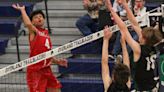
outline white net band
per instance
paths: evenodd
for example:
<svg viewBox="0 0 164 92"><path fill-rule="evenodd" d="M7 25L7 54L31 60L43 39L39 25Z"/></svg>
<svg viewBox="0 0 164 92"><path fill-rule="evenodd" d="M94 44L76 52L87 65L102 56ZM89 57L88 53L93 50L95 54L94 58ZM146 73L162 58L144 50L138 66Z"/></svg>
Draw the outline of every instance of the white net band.
<svg viewBox="0 0 164 92"><path fill-rule="evenodd" d="M40 54L35 56L21 61L14 64L12 64L1 69L0 70L0 77L8 74L19 70L27 67L28 66L38 63L41 61L54 56L58 55L62 53L73 49L81 46L88 43L96 40L104 36L103 31L102 29L101 31L99 31L90 35L87 36L74 41L66 44L62 46L60 46L56 48L46 52ZM115 32L119 30L118 26L117 25L113 25L115 26L110 27L110 30L113 32ZM148 12L142 16L140 17L136 17L137 21L141 21L144 16L148 16L148 13L149 15L151 11ZM128 20L123 23L125 23L127 27L131 25L130 21Z"/></svg>

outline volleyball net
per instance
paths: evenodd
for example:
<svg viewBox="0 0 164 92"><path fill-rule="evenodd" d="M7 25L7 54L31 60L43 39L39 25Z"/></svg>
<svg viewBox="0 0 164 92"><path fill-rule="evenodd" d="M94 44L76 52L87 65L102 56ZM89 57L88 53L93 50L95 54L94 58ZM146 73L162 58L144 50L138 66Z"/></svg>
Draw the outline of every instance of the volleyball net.
<svg viewBox="0 0 164 92"><path fill-rule="evenodd" d="M40 54L35 56L10 65L0 69L0 81L1 85L0 88L0 92L18 92L18 90L13 90L15 87L15 89L19 88L19 92L28 92L26 84L26 76L25 72L27 71L18 71L25 68L29 66L40 62L41 61L54 56L60 55L62 56L59 56L63 58L62 54L65 52L70 51L79 47L95 41L103 37L104 36L103 31L103 30L97 32L81 38L63 45L51 50ZM90 81L90 83L77 88L77 84L71 87L76 89L76 91L71 91L74 92L80 92L79 90L83 88L83 86L85 86L87 89L88 84L92 84L94 80L96 86L98 86L94 89L102 88L102 83L101 78L100 72L101 72L100 68L101 58L97 59L87 59L84 61L80 60L77 62L81 62L84 63L79 65L81 66L76 66L76 69L73 65L67 66L70 67L68 71L67 67L64 72L61 73L58 71L56 76L61 75L59 76L61 79L60 81L64 83L68 83L72 80L62 79L64 73L67 72L73 71L76 72L75 70L83 66L84 70L86 68L91 71L95 71L96 72L92 74L94 75L91 75L91 73L83 71L77 74L77 76L74 80L74 81L78 81L79 83L88 82L84 79L86 79ZM154 17L163 16L164 18L164 5L161 5L161 7L159 7L150 11L147 12L147 13L140 17L136 17L137 21L141 21L144 19L142 18L147 18L148 21L147 26L151 26L150 25L150 17ZM113 33L119 31L119 29L117 25L113 25L115 26L111 26L110 29ZM124 22L128 28L131 24L129 20L125 21ZM76 61L72 60L74 59L70 57L69 59L68 57L68 62L69 60L72 61L67 63L76 63ZM52 69L55 70L59 70L59 68L55 66L52 66ZM74 78L75 75L68 75L73 77L70 78ZM99 74L96 74L97 71L98 72L99 70ZM94 69L100 69L98 70L92 70ZM147 25L140 25L142 26L146 26ZM84 64L87 62L89 64ZM101 86L99 86L99 82L100 84ZM64 87L66 84L63 85L63 86ZM85 76L86 74L87 76L87 77ZM75 68L70 68L73 67ZM99 68L94 68L97 67ZM61 70L63 69L62 67Z"/></svg>

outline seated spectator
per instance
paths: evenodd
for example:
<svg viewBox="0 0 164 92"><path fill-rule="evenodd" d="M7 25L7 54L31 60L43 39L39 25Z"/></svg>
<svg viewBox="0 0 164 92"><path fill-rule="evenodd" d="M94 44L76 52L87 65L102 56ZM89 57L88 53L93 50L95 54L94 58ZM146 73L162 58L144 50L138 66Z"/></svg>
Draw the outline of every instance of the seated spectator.
<svg viewBox="0 0 164 92"><path fill-rule="evenodd" d="M120 17L121 19L125 21L126 19L127 21L127 15L125 10L121 3L121 0L115 0L113 4L113 9L116 13L117 11L117 13ZM114 56L112 57L115 57L120 54L122 54L121 49L121 45L119 40L121 37L121 36L120 32L116 32L116 39L114 44L112 53ZM137 40L138 39L138 35L137 37L135 30L134 32L132 28L130 28L128 29L133 38L133 39ZM126 0L128 3L129 8L132 9L131 0ZM131 49L129 46L130 45L127 45L127 49L129 54L130 54L132 50Z"/></svg>
<svg viewBox="0 0 164 92"><path fill-rule="evenodd" d="M86 36L93 33L98 31L98 20L97 22L98 17L99 3L97 0L83 0L83 4L84 8L88 11L88 13L81 17L76 21L76 25L79 30L81 31L84 36Z"/></svg>
<svg viewBox="0 0 164 92"><path fill-rule="evenodd" d="M113 26L113 22L114 23L112 19L111 18L110 12L108 10L105 5L105 0L101 0L101 4L99 10L98 24L98 28L99 30L103 30L105 26L109 25L107 26ZM109 43L110 47L109 45L110 48L108 50L111 55L113 48L113 43L115 42L116 34L114 33L109 41L110 45ZM111 0L112 3L114 0ZM109 56L110 58L110 55Z"/></svg>
<svg viewBox="0 0 164 92"><path fill-rule="evenodd" d="M117 12L119 16L120 16L122 20L127 20L126 14L127 16L126 12L121 4L121 0L115 0L113 4L113 8L115 12ZM132 8L131 0L126 0L128 3L129 8Z"/></svg>
<svg viewBox="0 0 164 92"><path fill-rule="evenodd" d="M98 24L99 28L99 30L103 30L106 25L111 26L113 25L113 20L111 19L110 12L109 13L108 8L107 10L105 4L104 0L100 0L102 1L99 9L99 15L98 22L99 26ZM112 0L112 1L113 1L114 0ZM112 38L113 38L113 37L112 36Z"/></svg>
<svg viewBox="0 0 164 92"><path fill-rule="evenodd" d="M142 17L142 20L141 22L140 20L141 24L140 22L141 26L143 26L147 25L147 20L146 16L144 17L141 16L144 16L146 13L146 9L148 9L144 6L145 4L145 0L135 0L135 4L133 9L134 11L134 15L140 17Z"/></svg>

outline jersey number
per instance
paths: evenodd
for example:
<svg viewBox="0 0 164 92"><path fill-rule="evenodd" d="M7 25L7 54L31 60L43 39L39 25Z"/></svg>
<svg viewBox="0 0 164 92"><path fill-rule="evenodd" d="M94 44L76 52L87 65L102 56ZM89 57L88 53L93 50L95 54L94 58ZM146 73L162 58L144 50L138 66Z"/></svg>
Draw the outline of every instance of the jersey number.
<svg viewBox="0 0 164 92"><path fill-rule="evenodd" d="M149 57L146 57L147 63L147 70L148 72L151 68L154 69L155 69L155 61L157 57L156 55L153 55Z"/></svg>
<svg viewBox="0 0 164 92"><path fill-rule="evenodd" d="M48 39L46 39L45 44L45 46L48 48L46 49L50 49L50 44Z"/></svg>

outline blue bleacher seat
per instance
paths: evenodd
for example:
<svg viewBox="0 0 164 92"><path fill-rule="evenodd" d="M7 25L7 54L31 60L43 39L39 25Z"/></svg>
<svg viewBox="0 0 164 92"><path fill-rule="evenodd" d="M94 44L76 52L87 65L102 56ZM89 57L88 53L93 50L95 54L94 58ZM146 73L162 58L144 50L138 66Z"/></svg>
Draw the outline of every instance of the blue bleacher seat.
<svg viewBox="0 0 164 92"><path fill-rule="evenodd" d="M6 37L7 39L7 41L5 40L0 40L1 41L0 44L0 52L1 54L5 53L5 51L6 45L9 38L14 37L18 34L18 29L19 31L20 27L22 21L20 15L21 15L19 11L12 8L12 4L14 3L18 3L16 2L11 2L7 1L5 2L0 2L0 37L3 38L1 37ZM19 4L27 6L26 7L26 11L28 15L30 14L33 9L33 7L34 3L32 2L19 2Z"/></svg>
<svg viewBox="0 0 164 92"><path fill-rule="evenodd" d="M154 2L156 3L145 3L145 7L147 7L147 11L149 11L158 7L160 7L161 3L160 3Z"/></svg>
<svg viewBox="0 0 164 92"><path fill-rule="evenodd" d="M61 90L63 91L61 92L104 92L104 89L102 79L101 77L97 78L96 78L92 76L92 77L85 78L81 77L72 77L58 78L62 85L63 86ZM131 81L132 85L131 83L131 90L135 89L134 88L134 81Z"/></svg>
<svg viewBox="0 0 164 92"><path fill-rule="evenodd" d="M13 8L12 7L13 2L0 2L0 17L19 17L21 15L19 11L18 11ZM30 15L30 13L33 9L33 7L34 3L28 2L20 2L21 5L25 5L26 7L27 14Z"/></svg>
<svg viewBox="0 0 164 92"><path fill-rule="evenodd" d="M70 78L72 79L66 78L61 78L63 79L59 79L62 85L63 86L61 90L63 91L61 92L103 92L103 84L101 79L88 79L90 80L84 79L74 79Z"/></svg>
<svg viewBox="0 0 164 92"><path fill-rule="evenodd" d="M16 18L6 18L4 19L0 19L0 35L8 35L15 36L17 32L20 27L21 23L21 20Z"/></svg>
<svg viewBox="0 0 164 92"><path fill-rule="evenodd" d="M79 73L84 74L101 74L101 59L68 59L68 65L69 67L67 68L59 67L59 72L64 74L73 73L81 74ZM114 64L114 63L113 61L109 61L110 69L112 72L112 68Z"/></svg>
<svg viewBox="0 0 164 92"><path fill-rule="evenodd" d="M8 39L0 39L0 54L4 54L5 52L5 48L7 47Z"/></svg>
<svg viewBox="0 0 164 92"><path fill-rule="evenodd" d="M12 4L15 2L0 2L0 35L11 35L15 36L17 33L17 31L20 27L21 23L21 19L20 17L21 15L19 11L14 9L13 7L12 9ZM26 11L28 15L30 14L33 8L34 3L32 2L19 2L19 4L27 6L26 7Z"/></svg>
<svg viewBox="0 0 164 92"><path fill-rule="evenodd" d="M1 2L33 2L33 3L41 2L41 1L45 1L45 0L1 0ZM46 0L46 1L48 1Z"/></svg>
<svg viewBox="0 0 164 92"><path fill-rule="evenodd" d="M71 51L72 54L101 54L102 50L102 39L98 40L92 42L79 47L72 50Z"/></svg>

